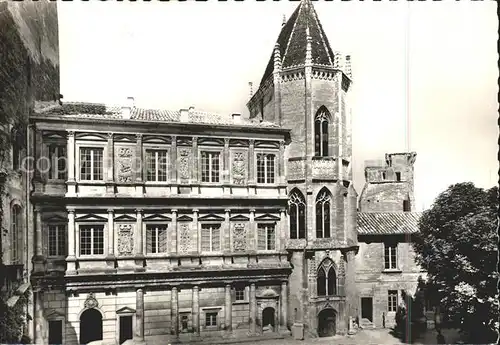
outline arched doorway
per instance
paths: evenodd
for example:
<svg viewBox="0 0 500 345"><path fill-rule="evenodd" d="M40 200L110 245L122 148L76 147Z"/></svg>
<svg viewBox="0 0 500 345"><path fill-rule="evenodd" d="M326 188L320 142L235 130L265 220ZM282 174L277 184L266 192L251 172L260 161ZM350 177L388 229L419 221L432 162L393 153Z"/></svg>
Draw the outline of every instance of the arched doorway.
<svg viewBox="0 0 500 345"><path fill-rule="evenodd" d="M262 324L263 332L268 331L274 331L275 325L275 312L274 308L270 307L267 307L263 310L262 315Z"/></svg>
<svg viewBox="0 0 500 345"><path fill-rule="evenodd" d="M98 310L91 308L93 309L88 309L83 312L80 317L80 344L82 345L90 343L90 342L103 339L102 315Z"/></svg>
<svg viewBox="0 0 500 345"><path fill-rule="evenodd" d="M327 337L335 335L336 331L336 314L335 310L329 308L321 311L318 315L318 333L319 337Z"/></svg>

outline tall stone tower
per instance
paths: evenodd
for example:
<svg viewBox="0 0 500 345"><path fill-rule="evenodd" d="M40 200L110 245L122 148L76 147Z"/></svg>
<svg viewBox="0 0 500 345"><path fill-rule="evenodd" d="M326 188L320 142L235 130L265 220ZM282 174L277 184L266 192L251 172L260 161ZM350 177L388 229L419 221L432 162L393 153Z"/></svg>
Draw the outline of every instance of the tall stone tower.
<svg viewBox="0 0 500 345"><path fill-rule="evenodd" d="M288 217L289 227L287 246L293 267L289 285L289 325L298 338L305 330L305 336L325 336L348 331L349 317L356 317L358 296L356 292L354 258L358 248L356 231L357 195L352 182L351 161L351 116L349 104L351 81L350 57L333 51L310 0L303 0L288 20L284 23L259 87L248 103L251 119L274 123L291 129L291 142L285 154L289 201Z"/></svg>

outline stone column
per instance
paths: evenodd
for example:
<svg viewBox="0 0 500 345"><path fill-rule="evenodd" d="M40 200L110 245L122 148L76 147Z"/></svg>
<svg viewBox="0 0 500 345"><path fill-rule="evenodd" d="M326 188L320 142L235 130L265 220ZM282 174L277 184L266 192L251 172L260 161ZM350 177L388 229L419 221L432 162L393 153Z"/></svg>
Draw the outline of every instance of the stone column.
<svg viewBox="0 0 500 345"><path fill-rule="evenodd" d="M70 130L67 134L67 160L66 167L68 172L67 191L67 196L74 196L76 193L75 164L75 158L76 154L75 149L75 132Z"/></svg>
<svg viewBox="0 0 500 345"><path fill-rule="evenodd" d="M169 242L170 246L170 253L173 254L177 254L177 229L178 225L177 218L177 209L173 209L171 210L172 214L172 231L169 232L170 234Z"/></svg>
<svg viewBox="0 0 500 345"><path fill-rule="evenodd" d="M255 161L254 154L254 149L255 141L254 139L250 139L248 153L248 170L249 168L248 175L248 182L249 184L253 184L256 182L255 177L255 170L254 166Z"/></svg>
<svg viewBox="0 0 500 345"><path fill-rule="evenodd" d="M35 206L34 210L35 216L35 254L33 260L33 271L39 273L45 271L44 263L45 265L45 258L43 254L43 245L42 228L42 224L41 211L39 206Z"/></svg>
<svg viewBox="0 0 500 345"><path fill-rule="evenodd" d="M114 235L115 231L114 226L114 209L109 209L107 210L108 214L108 256L113 258L114 254Z"/></svg>
<svg viewBox="0 0 500 345"><path fill-rule="evenodd" d="M172 286L171 297L171 322L172 334L176 336L178 336L179 327L178 326L178 290L176 286Z"/></svg>
<svg viewBox="0 0 500 345"><path fill-rule="evenodd" d="M257 313L256 292L256 288L255 283L251 283L250 285L249 302L249 315L250 327L249 331L250 335L252 335L256 334L256 323Z"/></svg>
<svg viewBox="0 0 500 345"><path fill-rule="evenodd" d="M287 330L288 326L288 317L287 313L288 309L288 296L287 281L283 281L281 285L281 321L280 326L285 330Z"/></svg>
<svg viewBox="0 0 500 345"><path fill-rule="evenodd" d="M34 317L35 325L35 345L43 345L46 343L43 336L44 332L43 331L44 318L43 311L43 294L42 290L38 289L38 290L34 292L35 306L35 313Z"/></svg>
<svg viewBox="0 0 500 345"><path fill-rule="evenodd" d="M75 265L76 257L76 252L75 247L76 243L75 228L75 208L67 208L68 216L68 236L67 240L68 246L68 255L66 259L67 263L67 273L69 274L76 273L76 263Z"/></svg>
<svg viewBox="0 0 500 345"><path fill-rule="evenodd" d="M193 327L195 334L195 335L199 336L200 332L199 315L199 287L197 286L193 286L192 293L192 311Z"/></svg>
<svg viewBox="0 0 500 345"><path fill-rule="evenodd" d="M193 209L193 221L195 228L197 236L197 244L196 251L198 254L201 253L201 231L200 227L198 223L199 210L197 209Z"/></svg>
<svg viewBox="0 0 500 345"><path fill-rule="evenodd" d="M232 308L231 287L231 283L230 285L229 283L225 285L225 318L226 330L229 332L233 331L232 330Z"/></svg>
<svg viewBox="0 0 500 345"><path fill-rule="evenodd" d="M135 246L135 252L136 256L141 256L147 252L144 249L145 245L145 241L143 241L144 236L143 231L143 221L142 223L143 210L141 209L136 209L136 229L135 234L136 232L135 241L136 245Z"/></svg>
<svg viewBox="0 0 500 345"><path fill-rule="evenodd" d="M170 176L171 182L176 183L177 183L177 138L175 135L171 137L171 141L170 162Z"/></svg>
<svg viewBox="0 0 500 345"><path fill-rule="evenodd" d="M144 342L144 292L142 288L140 288L136 290L136 331L135 335L136 335L134 340L138 342Z"/></svg>
<svg viewBox="0 0 500 345"><path fill-rule="evenodd" d="M231 251L232 246L230 240L230 209L225 209L225 218L223 226L223 233L222 237L223 245L223 251Z"/></svg>

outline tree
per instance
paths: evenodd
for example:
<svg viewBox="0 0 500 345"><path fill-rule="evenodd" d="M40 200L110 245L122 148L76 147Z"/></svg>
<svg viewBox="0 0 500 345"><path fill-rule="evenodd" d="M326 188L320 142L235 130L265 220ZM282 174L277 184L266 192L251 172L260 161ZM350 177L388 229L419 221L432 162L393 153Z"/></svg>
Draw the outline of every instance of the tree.
<svg viewBox="0 0 500 345"><path fill-rule="evenodd" d="M429 282L438 296L430 296L439 303L441 314L454 325L460 328L467 336L470 343L483 343L495 341L497 336L499 310L497 285L498 275L496 268L497 258L498 186L487 190L475 187L473 183L460 183L451 186L438 196L431 208L424 212L419 222L419 233L414 236L413 245L417 254L416 261L427 270Z"/></svg>

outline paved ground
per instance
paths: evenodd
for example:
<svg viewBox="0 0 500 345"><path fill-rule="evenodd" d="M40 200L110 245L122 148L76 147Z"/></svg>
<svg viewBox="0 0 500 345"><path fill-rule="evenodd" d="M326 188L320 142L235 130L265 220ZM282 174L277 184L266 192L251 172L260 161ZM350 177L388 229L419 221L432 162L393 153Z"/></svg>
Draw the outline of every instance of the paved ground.
<svg viewBox="0 0 500 345"><path fill-rule="evenodd" d="M388 345L397 345L404 344L401 340L391 335L389 329L383 329L379 330L363 330L352 336L338 336L323 338L317 338L304 341L298 341L291 339L283 339L259 341L240 343L241 344L266 345L327 345L353 345L357 344L368 345L377 345L381 344ZM437 333L433 330L426 333L425 336L412 343L414 345L437 344ZM456 344L458 337L457 332L453 330L444 330L443 333L447 344Z"/></svg>

